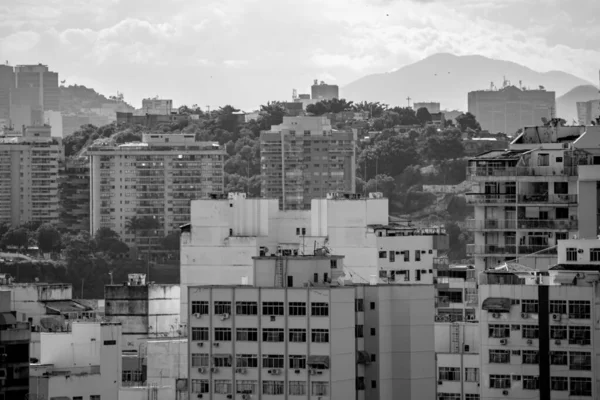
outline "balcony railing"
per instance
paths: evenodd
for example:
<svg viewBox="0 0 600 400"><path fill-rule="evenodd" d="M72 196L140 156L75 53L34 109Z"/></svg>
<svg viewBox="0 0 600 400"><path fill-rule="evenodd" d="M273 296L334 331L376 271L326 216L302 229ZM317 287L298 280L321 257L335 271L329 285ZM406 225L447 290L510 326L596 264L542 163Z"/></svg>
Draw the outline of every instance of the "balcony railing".
<svg viewBox="0 0 600 400"><path fill-rule="evenodd" d="M519 196L518 203L545 203L570 204L576 204L578 200L577 194L524 194Z"/></svg>
<svg viewBox="0 0 600 400"><path fill-rule="evenodd" d="M534 176L559 176L563 175L570 176L577 176L578 172L578 166L564 167L536 166L520 167L487 166L489 167L468 167L467 174L470 177L482 177L497 176L501 177Z"/></svg>
<svg viewBox="0 0 600 400"><path fill-rule="evenodd" d="M516 195L512 194L496 194L474 193L467 193L467 204L491 204L512 203L516 203Z"/></svg>
<svg viewBox="0 0 600 400"><path fill-rule="evenodd" d="M493 219L483 220L470 219L466 221L468 229L473 230L491 230L495 229L502 230L515 230L517 225L515 220L497 220Z"/></svg>
<svg viewBox="0 0 600 400"><path fill-rule="evenodd" d="M555 246L535 245L524 246L508 245L483 245L467 244L467 254L486 254L510 256L517 254L517 247L520 255L536 253L545 254L556 254L557 250Z"/></svg>
<svg viewBox="0 0 600 400"><path fill-rule="evenodd" d="M505 230L528 229L539 229L562 230L576 230L578 227L578 221L572 219L566 220L542 220L536 219L502 220L492 219L482 220L470 219L466 221L468 230Z"/></svg>

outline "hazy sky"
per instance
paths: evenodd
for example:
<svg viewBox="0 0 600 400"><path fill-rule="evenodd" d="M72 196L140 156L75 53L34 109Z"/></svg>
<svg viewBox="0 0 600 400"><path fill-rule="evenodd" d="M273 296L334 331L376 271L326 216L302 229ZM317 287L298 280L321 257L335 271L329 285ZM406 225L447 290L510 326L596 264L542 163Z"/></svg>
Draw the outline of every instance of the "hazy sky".
<svg viewBox="0 0 600 400"><path fill-rule="evenodd" d="M476 54L518 62L541 72L557 68L597 83L600 64L600 0L307 0L299 1L277 0L163 0L159 1L123 0L0 0L0 60L7 60L11 65L42 62L48 65L70 84L84 84L106 95L123 92L126 100L140 108L141 98L157 95L174 100L175 104L222 105L229 103L248 110L270 100L290 99L293 87L305 93L315 78L343 85L369 73L390 71L435 53Z"/></svg>

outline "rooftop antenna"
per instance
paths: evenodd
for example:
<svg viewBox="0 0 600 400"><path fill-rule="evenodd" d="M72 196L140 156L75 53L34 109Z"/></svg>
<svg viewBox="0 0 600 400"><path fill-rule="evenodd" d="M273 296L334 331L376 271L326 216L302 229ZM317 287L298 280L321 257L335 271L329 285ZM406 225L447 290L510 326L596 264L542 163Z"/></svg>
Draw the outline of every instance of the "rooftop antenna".
<svg viewBox="0 0 600 400"><path fill-rule="evenodd" d="M523 89L522 85L522 81L520 79L519 82L519 88L522 89Z"/></svg>
<svg viewBox="0 0 600 400"><path fill-rule="evenodd" d="M408 108L410 108L410 99L411 101L410 95L408 98L407 96L407 100L406 98L408 104Z"/></svg>

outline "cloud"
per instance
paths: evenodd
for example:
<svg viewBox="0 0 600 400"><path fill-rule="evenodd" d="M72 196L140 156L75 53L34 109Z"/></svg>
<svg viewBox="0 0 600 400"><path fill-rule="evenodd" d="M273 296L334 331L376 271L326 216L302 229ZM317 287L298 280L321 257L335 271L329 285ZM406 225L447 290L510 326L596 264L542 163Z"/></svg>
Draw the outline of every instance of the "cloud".
<svg viewBox="0 0 600 400"><path fill-rule="evenodd" d="M38 33L31 31L21 31L12 34L4 38L0 43L0 49L2 53L23 53L31 50L38 44L40 40L40 36Z"/></svg>
<svg viewBox="0 0 600 400"><path fill-rule="evenodd" d="M239 68L248 65L248 61L246 60L225 60L223 63L225 66L235 68Z"/></svg>

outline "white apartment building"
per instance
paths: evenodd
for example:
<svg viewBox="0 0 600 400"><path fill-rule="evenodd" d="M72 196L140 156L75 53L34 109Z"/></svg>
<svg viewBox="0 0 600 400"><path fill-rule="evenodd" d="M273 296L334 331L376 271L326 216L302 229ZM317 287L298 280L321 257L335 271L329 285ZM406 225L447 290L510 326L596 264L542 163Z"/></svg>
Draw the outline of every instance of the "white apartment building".
<svg viewBox="0 0 600 400"><path fill-rule="evenodd" d="M426 108L430 114L440 113L441 111L441 106L439 102L414 102L413 105L413 109L416 113L420 108Z"/></svg>
<svg viewBox="0 0 600 400"><path fill-rule="evenodd" d="M356 195L342 195L332 194L323 199L313 199L311 210L296 210L280 211L277 199L246 198L245 194L232 193L219 199L207 199L191 201L191 223L182 227L181 246L181 318L184 322L187 314L187 287L198 285L226 285L239 284L244 278L250 284L254 284L252 269L252 257L275 254L285 256L314 254L315 249L326 248L330 254L345 256L345 270L355 283L367 283L374 279L380 283L432 284L434 275L434 260L438 258L438 249L447 249L448 239L442 227L420 228L407 224L389 224L388 200L379 193L372 193L366 198Z"/></svg>
<svg viewBox="0 0 600 400"><path fill-rule="evenodd" d="M57 398L100 400L109 400L118 399L119 387L119 382L121 375L121 356L120 352L121 328L119 323L73 322L69 332L41 333L41 353L38 362L30 365L30 398L50 399Z"/></svg>
<svg viewBox="0 0 600 400"><path fill-rule="evenodd" d="M213 142L197 142L194 134L144 134L142 142L128 143L119 145L109 141L98 141L89 148L88 153L91 157L90 172L91 233L94 234L100 227L107 227L117 232L126 243L133 244L140 250L155 250L163 237L183 224L190 221L190 200L206 197L215 193L222 193L224 184L223 165L226 152ZM157 219L161 228L152 232L147 231L134 232L127 230L127 221L133 217Z"/></svg>
<svg viewBox="0 0 600 400"><path fill-rule="evenodd" d="M596 186L600 176L600 126L540 126L526 128L510 145L506 151L494 150L468 160L468 178L473 184L473 192L468 194L468 202L474 206L474 219L467 222L474 235L474 244L468 246L467 251L473 255L477 269L482 270L495 267L507 260L518 259L518 263L543 270L556 262L556 245L558 241L575 237L592 238L599 233L598 212L600 202Z"/></svg>
<svg viewBox="0 0 600 400"><path fill-rule="evenodd" d="M254 257L255 285L188 286L189 390L189 398L224 399L272 399L291 398L369 400L398 398L413 399L433 399L435 395L435 372L433 314L433 285L381 285L374 281L372 285L355 285L343 277L344 257L324 254L317 255L265 256Z"/></svg>
<svg viewBox="0 0 600 400"><path fill-rule="evenodd" d="M147 98L142 100L142 109L138 110L143 114L170 115L173 112L173 104L172 100L168 99Z"/></svg>
<svg viewBox="0 0 600 400"><path fill-rule="evenodd" d="M30 221L57 223L59 216L58 191L58 182L59 166L64 158L64 151L60 139L51 137L50 126L27 126L23 132L17 132L5 131L4 135L0 137L0 222L17 226Z"/></svg>

